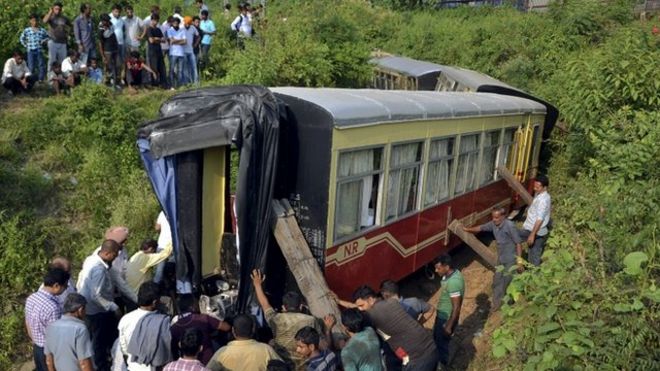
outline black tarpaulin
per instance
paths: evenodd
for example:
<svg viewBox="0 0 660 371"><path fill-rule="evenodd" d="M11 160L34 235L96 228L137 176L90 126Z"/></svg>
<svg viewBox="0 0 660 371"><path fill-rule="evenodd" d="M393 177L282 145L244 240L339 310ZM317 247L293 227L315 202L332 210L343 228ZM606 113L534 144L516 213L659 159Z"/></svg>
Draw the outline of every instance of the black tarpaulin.
<svg viewBox="0 0 660 371"><path fill-rule="evenodd" d="M194 90L178 95L170 99L160 107L161 119L143 124L138 131L138 137L149 141L153 157L175 156L180 164L175 171L178 222L176 226L180 240L174 243L182 250L177 255L177 280L191 280L194 289L200 287L201 235L201 178L203 157L196 153L201 149L234 143L240 151L240 160L235 203L239 241L239 253L240 273L238 311L245 311L250 301L251 292L250 275L252 269L265 267L267 250L269 243L273 213L271 203L277 171L280 115L285 114L268 88L255 86L232 86ZM157 192L161 205L165 201Z"/></svg>

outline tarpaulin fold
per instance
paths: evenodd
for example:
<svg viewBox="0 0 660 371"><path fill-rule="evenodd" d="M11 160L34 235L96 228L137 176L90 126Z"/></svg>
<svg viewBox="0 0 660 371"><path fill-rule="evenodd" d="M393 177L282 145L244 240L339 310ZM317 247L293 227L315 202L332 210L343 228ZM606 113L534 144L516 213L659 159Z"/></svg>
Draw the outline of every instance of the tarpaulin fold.
<svg viewBox="0 0 660 371"><path fill-rule="evenodd" d="M273 219L271 202L276 178L279 144L280 116L284 111L270 91L264 87L244 85L193 90L176 96L163 103L160 110L161 118L144 124L138 129L138 142L145 164L145 168L152 182L157 197L162 206L175 214L173 220L179 221L172 224L174 243L177 252L177 280L190 280L194 290L201 288L201 207L190 207L201 202L201 191L197 184L201 182L203 156L193 154L198 150L235 143L240 152L240 159L235 202L239 240L240 274L238 308L242 313L246 310L251 299L250 272L256 268L264 268ZM173 180L164 183L162 174L173 174ZM182 211L184 204L187 212Z"/></svg>

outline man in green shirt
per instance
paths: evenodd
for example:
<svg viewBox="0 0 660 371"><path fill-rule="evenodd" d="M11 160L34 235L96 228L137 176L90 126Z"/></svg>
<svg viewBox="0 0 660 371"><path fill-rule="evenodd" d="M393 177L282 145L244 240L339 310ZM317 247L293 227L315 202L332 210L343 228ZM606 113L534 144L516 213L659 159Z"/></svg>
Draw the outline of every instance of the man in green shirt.
<svg viewBox="0 0 660 371"><path fill-rule="evenodd" d="M440 361L443 365L447 365L448 361L449 345L451 338L459 319L465 289L465 285L463 277L460 271L454 268L450 255L442 255L436 259L435 267L435 271L442 276L441 289L439 300L437 307L437 315L433 330L433 337L440 356Z"/></svg>

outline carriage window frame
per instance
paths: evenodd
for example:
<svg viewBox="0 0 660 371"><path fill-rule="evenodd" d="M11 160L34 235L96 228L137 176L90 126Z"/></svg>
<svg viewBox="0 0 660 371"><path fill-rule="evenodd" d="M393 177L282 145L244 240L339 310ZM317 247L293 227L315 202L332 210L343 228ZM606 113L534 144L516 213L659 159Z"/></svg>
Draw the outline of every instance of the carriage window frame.
<svg viewBox="0 0 660 371"><path fill-rule="evenodd" d="M500 141L500 144L497 155L497 161L496 166L498 167L504 165L509 171L513 171L511 163L515 154L516 146L516 133L519 127L505 127L502 129L502 133ZM511 132L512 134L510 143L506 141L507 137L507 132ZM503 179L496 170L496 180ZM505 149L508 149L507 153L504 155Z"/></svg>
<svg viewBox="0 0 660 371"><path fill-rule="evenodd" d="M483 132L482 145L482 153L479 165L480 177L478 183L478 188L488 185L498 180L498 174L497 169L499 157L499 153L501 145L503 138L503 133L502 129L496 129L494 130L488 130ZM484 165L485 156L486 150L490 150L494 152L492 175L487 180L480 178L484 175L482 170ZM498 135L496 144L490 143L487 144L486 139L488 139L488 135L495 133Z"/></svg>
<svg viewBox="0 0 660 371"><path fill-rule="evenodd" d="M426 143L426 139L419 139L393 143L389 145L387 168L387 179L384 185L385 202L382 203L383 207L382 217L384 225L406 217L418 211L419 213L422 188L422 184L424 176L424 154ZM397 206L396 215L390 218L388 214L388 208L391 201L389 192L389 188L392 180L392 173L417 168L417 172L414 203L412 209L404 212L400 211ZM392 164L392 156L396 147L409 145L412 144L418 144L418 158L416 161L394 166ZM399 200L400 194L397 194L397 205Z"/></svg>
<svg viewBox="0 0 660 371"><path fill-rule="evenodd" d="M422 208L428 208L450 199L453 197L454 175L457 157L457 150L458 135L451 135L432 138L429 139L428 148L429 153L425 168L425 175L422 201ZM440 198L436 195L432 202L426 203L426 197L428 189L430 171L431 165L438 163L443 161L450 161L448 173L448 183L447 196ZM431 157L430 151L434 143L443 140L452 140L451 149L451 154L435 157Z"/></svg>
<svg viewBox="0 0 660 371"><path fill-rule="evenodd" d="M338 151L337 157L335 187L334 204L333 242L335 244L352 239L356 235L370 229L381 225L379 214L382 207L382 198L386 160L388 153L386 145L372 145L370 146L351 148ZM361 182L364 178L370 176L378 176L378 182L375 195L376 205L374 209L373 224L363 228L359 224L352 232L339 236L338 233L338 220L341 194L340 196L340 190L342 185L359 181ZM379 168L366 172L355 175L340 177L341 158L343 154L354 152L365 151L367 150L380 150L380 157ZM358 206L356 211L358 223L362 212L361 206L362 204L362 193L359 193Z"/></svg>
<svg viewBox="0 0 660 371"><path fill-rule="evenodd" d="M466 186L462 190L458 190L459 176L458 172L460 168L460 163L462 156L466 155L475 154L476 156L476 162L473 171L478 171L480 167L482 138L482 131L474 131L476 132L463 133L458 135L459 139L457 147L455 173L456 173L453 184L454 184L454 197L468 193L473 191L479 189L479 174L474 174L475 178L475 183L471 189ZM464 138L474 136L478 139L475 149L463 152L462 153L461 148ZM466 168L466 173L469 171Z"/></svg>

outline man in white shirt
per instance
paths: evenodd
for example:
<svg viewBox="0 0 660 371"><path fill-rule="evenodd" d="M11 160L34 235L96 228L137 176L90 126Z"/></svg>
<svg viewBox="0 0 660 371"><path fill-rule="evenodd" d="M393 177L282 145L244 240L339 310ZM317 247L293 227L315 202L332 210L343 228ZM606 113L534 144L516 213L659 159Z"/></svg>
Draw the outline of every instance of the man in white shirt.
<svg viewBox="0 0 660 371"><path fill-rule="evenodd" d="M62 63L61 69L64 77L66 79L67 85L72 87L80 84L82 76L86 75L88 69L86 65L80 59L80 53L75 50L70 50L69 55Z"/></svg>
<svg viewBox="0 0 660 371"><path fill-rule="evenodd" d="M3 87L11 92L11 94L16 95L22 92L29 92L34 84L35 79L25 61L21 51L15 51L12 57L7 60L4 66L1 81Z"/></svg>
<svg viewBox="0 0 660 371"><path fill-rule="evenodd" d="M236 32L239 38L252 37L253 33L252 25L252 21L248 14L248 10L247 5L243 4L239 4L239 15L235 18L230 27L232 31Z"/></svg>
<svg viewBox="0 0 660 371"><path fill-rule="evenodd" d="M134 15L134 11L131 5L125 6L126 16L122 17L125 29L124 37L125 35L124 43L126 51L126 55L130 55L131 52L135 51L139 51L142 40L144 36L144 32L148 24L144 24L141 18Z"/></svg>
<svg viewBox="0 0 660 371"><path fill-rule="evenodd" d="M155 223L155 230L160 233L157 242L157 252L161 252L166 247L172 245L172 237L170 224L163 210L159 214ZM166 262L165 261L157 265L153 280L158 283L162 280L163 275Z"/></svg>
<svg viewBox="0 0 660 371"><path fill-rule="evenodd" d="M117 70L118 76L124 76L124 67L126 59L126 50L124 42L125 40L125 25L123 20L121 17L121 5L115 4L112 8L111 13L109 13L111 23L117 40L118 48L118 56L120 64L117 66Z"/></svg>
<svg viewBox="0 0 660 371"><path fill-rule="evenodd" d="M540 266L545 243L546 243L549 233L549 227L551 212L551 198L547 190L549 183L549 179L544 175L538 175L533 182L533 187L535 194L532 202L527 211L527 216L522 228L519 232L521 238L527 240L528 250L528 258L529 262L536 266Z"/></svg>
<svg viewBox="0 0 660 371"><path fill-rule="evenodd" d="M206 10L208 15L209 10L208 6L204 3L204 0L196 0L196 6L197 6L199 10L199 14L200 18L201 16L202 11Z"/></svg>
<svg viewBox="0 0 660 371"><path fill-rule="evenodd" d="M181 27L179 18L173 16L172 21L172 25L168 30L166 35L170 44L169 54L170 62L170 82L173 89L184 84L183 75L183 69L185 62L185 57L184 48L187 40L185 30Z"/></svg>
<svg viewBox="0 0 660 371"><path fill-rule="evenodd" d="M164 364L145 364L134 361L134 357L143 355L131 353L131 340L133 336L138 336L138 340L144 337L152 339L153 344L158 344L167 348L168 356L170 352L170 339L153 339L158 332L154 329L147 328L143 327L138 327L139 322L145 317L149 315L157 314L157 308L160 298L158 285L153 282L145 282L140 286L138 296L138 308L122 317L117 327L119 334L119 346L122 352L127 358L128 369L131 371L156 371L158 366L163 366ZM146 332L140 333L136 332L140 328ZM144 349L150 353L153 349ZM169 335L169 330L168 333L162 335ZM143 348L150 348L146 346Z"/></svg>

